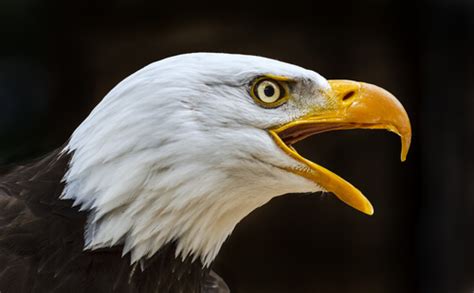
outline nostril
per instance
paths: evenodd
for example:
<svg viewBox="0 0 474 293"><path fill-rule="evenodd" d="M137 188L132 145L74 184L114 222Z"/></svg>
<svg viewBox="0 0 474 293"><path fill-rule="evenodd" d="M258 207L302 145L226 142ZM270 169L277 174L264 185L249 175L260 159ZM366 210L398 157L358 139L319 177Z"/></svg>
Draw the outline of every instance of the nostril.
<svg viewBox="0 0 474 293"><path fill-rule="evenodd" d="M342 101L345 101L351 98L355 95L355 91L350 91L344 95L342 99Z"/></svg>

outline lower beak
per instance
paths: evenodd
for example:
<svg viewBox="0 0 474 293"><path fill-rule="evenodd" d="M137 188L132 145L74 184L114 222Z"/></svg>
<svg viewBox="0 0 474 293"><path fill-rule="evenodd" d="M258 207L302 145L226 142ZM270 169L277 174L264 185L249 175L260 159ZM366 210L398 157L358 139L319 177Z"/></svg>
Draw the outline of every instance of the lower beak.
<svg viewBox="0 0 474 293"><path fill-rule="evenodd" d="M287 154L307 167L303 169L298 168L290 171L313 181L327 191L334 193L343 202L364 213L372 215L374 211L372 205L364 195L350 183L327 169L300 156L291 145L298 141L315 134L328 131L350 129L385 129L398 134L401 138L401 161L405 160L410 146L411 138L411 127L407 113L399 101L391 94L382 88L366 83L343 80L329 80L331 89L326 96L328 100L327 107L314 110L306 116L272 130L268 131L279 147Z"/></svg>

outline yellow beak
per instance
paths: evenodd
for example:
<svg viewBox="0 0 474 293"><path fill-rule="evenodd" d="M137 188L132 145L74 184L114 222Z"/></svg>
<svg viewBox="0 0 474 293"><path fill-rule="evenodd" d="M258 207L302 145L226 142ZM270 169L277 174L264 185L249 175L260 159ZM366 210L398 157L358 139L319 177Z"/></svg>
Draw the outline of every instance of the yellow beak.
<svg viewBox="0 0 474 293"><path fill-rule="evenodd" d="M291 169L290 171L313 181L327 191L334 193L343 202L364 213L372 215L374 211L372 205L364 195L350 183L327 169L304 158L297 153L291 145L296 142L311 135L327 131L349 129L385 129L398 134L401 138L401 161L405 160L410 146L411 138L411 128L408 116L402 105L392 94L381 88L370 84L345 80L329 80L331 89L326 95L328 107L313 110L306 116L269 131L277 144L284 152L307 167L307 169Z"/></svg>

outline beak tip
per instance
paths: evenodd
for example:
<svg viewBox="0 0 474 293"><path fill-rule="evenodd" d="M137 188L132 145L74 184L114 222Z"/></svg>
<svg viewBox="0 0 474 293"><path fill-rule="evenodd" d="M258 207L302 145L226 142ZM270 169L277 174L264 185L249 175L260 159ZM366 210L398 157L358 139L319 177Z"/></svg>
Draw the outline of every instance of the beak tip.
<svg viewBox="0 0 474 293"><path fill-rule="evenodd" d="M406 154L404 153L402 153L401 156L400 160L401 158L401 162L405 162L406 160Z"/></svg>
<svg viewBox="0 0 474 293"><path fill-rule="evenodd" d="M399 135L401 139L401 154L400 156L401 162L405 162L408 154L411 143L411 131L409 131L406 133L399 134Z"/></svg>
<svg viewBox="0 0 474 293"><path fill-rule="evenodd" d="M372 216L374 213L374 207L373 209L372 205L368 205L370 206L367 206L365 210L362 212L369 216Z"/></svg>

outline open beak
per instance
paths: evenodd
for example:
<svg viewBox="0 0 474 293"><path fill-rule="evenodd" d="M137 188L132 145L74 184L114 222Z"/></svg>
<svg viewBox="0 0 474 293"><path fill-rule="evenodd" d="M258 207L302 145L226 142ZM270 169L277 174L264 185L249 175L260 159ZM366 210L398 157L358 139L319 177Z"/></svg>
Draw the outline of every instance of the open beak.
<svg viewBox="0 0 474 293"><path fill-rule="evenodd" d="M269 130L269 132L279 147L287 154L307 167L304 171L300 169L288 170L313 181L327 191L334 193L343 202L364 213L372 215L374 211L372 205L364 195L350 183L327 169L300 156L291 145L311 135L328 131L350 129L385 129L398 134L401 138L401 161L405 160L410 146L411 138L411 127L407 113L399 101L391 94L382 88L366 83L343 80L329 80L331 90L325 94L328 100L327 107L316 109L304 117L288 123L277 128Z"/></svg>

